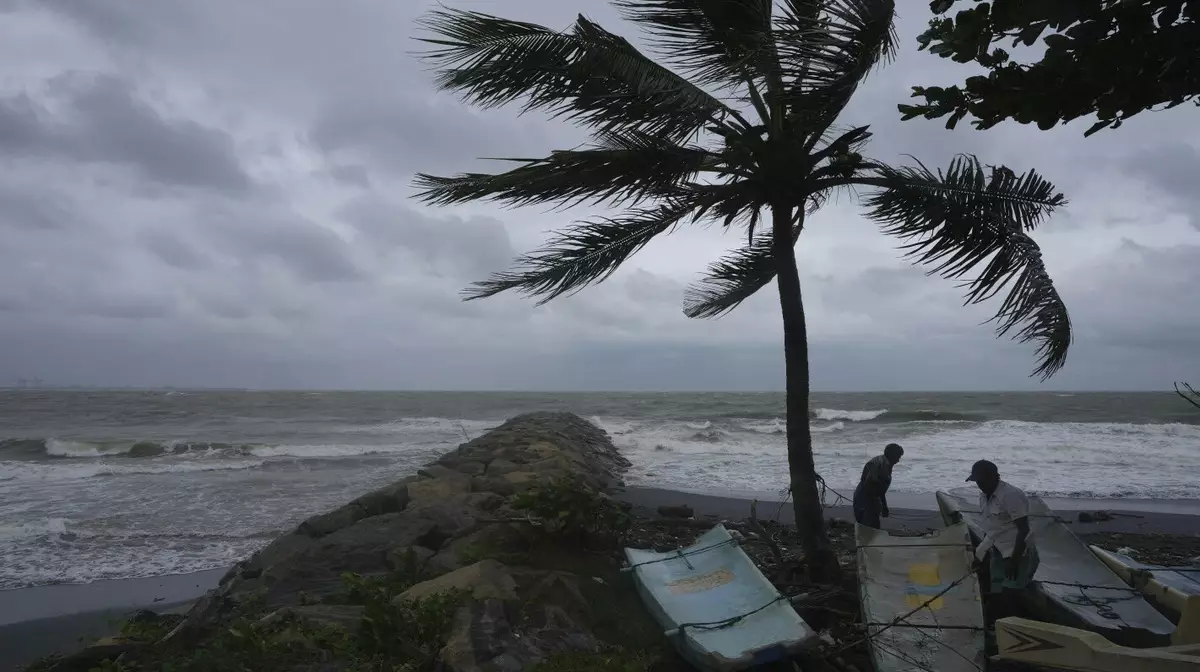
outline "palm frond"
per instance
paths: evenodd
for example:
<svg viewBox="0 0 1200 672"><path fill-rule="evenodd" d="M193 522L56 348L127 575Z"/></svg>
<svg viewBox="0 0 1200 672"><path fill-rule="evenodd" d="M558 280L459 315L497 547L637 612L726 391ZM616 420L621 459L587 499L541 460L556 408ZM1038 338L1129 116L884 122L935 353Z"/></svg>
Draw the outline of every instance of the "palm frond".
<svg viewBox="0 0 1200 672"><path fill-rule="evenodd" d="M896 49L896 35L894 30L895 0L784 0L782 10L776 18L776 39L780 59L789 78L787 101L794 114L815 116L809 123L831 123L847 102L861 81L875 68L893 57Z"/></svg>
<svg viewBox="0 0 1200 672"><path fill-rule="evenodd" d="M621 204L636 203L648 198L668 196L714 161L715 155L699 147L678 145L660 137L637 131L603 131L597 134L597 143L588 149L557 151L543 159L511 159L523 163L519 167L499 174L469 173L445 178L419 173L413 180L417 198L431 204L448 205L483 199L495 200L513 206L550 203L562 206L569 206L585 202Z"/></svg>
<svg viewBox="0 0 1200 672"><path fill-rule="evenodd" d="M1073 336L1068 312L1046 270L1039 247L1027 233L1066 200L1049 182L1033 171L1020 176L1005 167L993 167L988 175L975 157L959 156L944 173L931 171L923 165L899 169L878 166L879 179L865 182L882 188L865 199L871 217L881 224L883 231L907 241L901 248L917 263L934 265L928 273L959 280L982 264L980 273L964 283L967 304L981 303L1012 285L993 319L1000 337L1022 323L1014 338L1021 342L1037 342L1038 365L1032 374L1046 380L1063 366Z"/></svg>
<svg viewBox="0 0 1200 672"><path fill-rule="evenodd" d="M776 275L776 264L773 248L773 234L768 230L709 266L705 277L684 290L684 314L690 318L712 318L719 317L731 311L771 282ZM792 242L796 242L801 230L800 226L793 225Z"/></svg>
<svg viewBox="0 0 1200 672"><path fill-rule="evenodd" d="M574 293L587 286L607 279L621 264L651 241L654 237L667 231L690 215L693 209L688 202L676 202L649 209L638 210L616 218L601 217L573 225L558 233L540 250L518 257L512 270L495 274L487 280L475 283L463 293L466 300L489 297L504 291L515 290L528 296L539 296L541 305L561 295Z"/></svg>
<svg viewBox="0 0 1200 672"><path fill-rule="evenodd" d="M423 57L438 69L437 85L485 108L523 101L523 110L543 110L593 128L640 130L677 140L690 137L705 125L721 119L732 112L724 103L688 80L647 58L627 41L581 16L568 31L557 31L535 24L508 20L483 13L441 8L428 14L420 22L436 36L422 40L435 47Z"/></svg>
<svg viewBox="0 0 1200 672"><path fill-rule="evenodd" d="M763 75L767 59L773 59L771 47L771 22L772 0L613 0L615 4L627 19L646 27L651 42L668 62L677 65L701 85L717 85L723 88L739 87L745 84L747 76L756 77Z"/></svg>

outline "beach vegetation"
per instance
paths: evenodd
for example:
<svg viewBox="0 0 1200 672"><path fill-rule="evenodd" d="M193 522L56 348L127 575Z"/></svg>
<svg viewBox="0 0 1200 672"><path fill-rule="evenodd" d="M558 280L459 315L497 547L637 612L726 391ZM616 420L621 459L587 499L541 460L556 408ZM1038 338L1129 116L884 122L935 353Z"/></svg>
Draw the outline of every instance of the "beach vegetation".
<svg viewBox="0 0 1200 672"><path fill-rule="evenodd" d="M567 476L531 488L514 496L511 503L513 509L525 514L542 529L551 535L581 542L605 543L618 541L632 524L633 520L625 505L616 501L574 476Z"/></svg>
<svg viewBox="0 0 1200 672"><path fill-rule="evenodd" d="M167 636L183 619L182 615L175 616L159 615L149 612L141 612L120 625L119 632L120 638L141 642L157 642Z"/></svg>
<svg viewBox="0 0 1200 672"><path fill-rule="evenodd" d="M565 227L542 248L518 257L513 268L468 287L465 299L480 299L511 290L546 302L604 280L653 239L684 226L712 224L739 231L745 243L709 267L707 276L684 292L683 313L696 318L721 317L773 282L777 289L783 328L789 481L809 574L815 580L830 580L839 570L826 529L812 451L808 328L794 246L822 206L837 196L855 196L883 233L898 238L909 258L964 286L967 303L980 303L1008 288L993 321L998 333L1036 344L1035 376L1047 378L1064 366L1072 331L1066 307L1054 286L1031 232L1066 200L1036 171L1020 172L961 155L940 170L919 162L895 168L867 154L870 129L842 117L863 78L890 59L896 47L893 25L896 0L614 0L617 10L642 31L648 50L582 16L563 31L473 11L439 8L425 16L427 60L435 69L437 86L483 108L511 104L570 122L590 132L590 143L537 158L510 158L501 172L416 176L417 199L442 207L487 200L507 206L604 207L606 212Z"/></svg>
<svg viewBox="0 0 1200 672"><path fill-rule="evenodd" d="M343 668L370 672L400 669L416 672L433 669L438 655L449 636L454 614L467 597L463 591L447 591L416 600L395 599L418 581L408 567L391 574L366 577L349 573L343 575L344 595L336 602L362 607L357 624L346 626L296 615L287 609L264 617L262 611L239 609L233 619L213 626L195 645L179 646L162 640L150 619L134 619L122 626L122 636L146 644L120 658L101 662L89 672L197 672L215 670L238 672L267 672L293 670L299 666L338 662ZM56 661L51 659L41 668L32 665L28 670L47 669ZM161 624L177 622L172 619L160 619Z"/></svg>
<svg viewBox="0 0 1200 672"><path fill-rule="evenodd" d="M465 545L456 552L456 559L461 566L468 566L486 559L493 559L506 565L527 565L531 561L529 549L512 550L481 543L472 543Z"/></svg>
<svg viewBox="0 0 1200 672"><path fill-rule="evenodd" d="M1200 104L1200 78L1189 55L1200 49L1200 3L1177 0L1150 0L1091 2L1030 2L1026 0L936 0L930 4L935 16L919 39L920 48L944 58L985 68L987 74L971 74L960 86L913 86L913 96L924 102L898 106L906 119L947 117L946 128L952 128L966 116L976 128L987 129L1009 119L1044 129L1082 117L1096 116L1084 135L1119 126L1127 119L1142 112L1172 108L1190 101ZM1022 63L1020 47L1028 48L1033 58Z"/></svg>
<svg viewBox="0 0 1200 672"><path fill-rule="evenodd" d="M613 648L597 652L589 652L583 651L558 654L549 657L531 668L529 672L646 672L660 664L661 657L657 652L632 651L621 648Z"/></svg>

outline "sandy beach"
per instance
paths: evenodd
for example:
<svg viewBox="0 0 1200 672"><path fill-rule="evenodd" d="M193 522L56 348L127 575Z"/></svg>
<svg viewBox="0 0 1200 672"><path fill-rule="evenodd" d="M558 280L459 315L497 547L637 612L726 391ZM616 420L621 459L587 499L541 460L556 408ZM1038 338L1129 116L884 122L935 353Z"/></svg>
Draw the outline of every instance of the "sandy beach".
<svg viewBox="0 0 1200 672"><path fill-rule="evenodd" d="M85 584L62 584L0 591L0 672L15 670L35 659L74 648L81 642L112 635L119 629L119 624L139 609L166 612L185 608L217 584L226 568L180 575L101 581Z"/></svg>
<svg viewBox="0 0 1200 672"><path fill-rule="evenodd" d="M114 634L120 621L139 609L159 611L183 609L217 583L226 570L216 569L192 574L34 587L0 592L0 672L14 670L42 656L70 650L81 641ZM1200 554L1200 515L1192 513L1200 502L1190 501L1051 500L1051 505L1069 521L1074 532L1090 542L1109 542L1144 550L1148 562L1168 548L1169 558L1190 558ZM749 515L751 500L652 488L630 487L615 493L618 498L630 503L639 515L654 517L659 506L689 505L697 518L742 519ZM883 521L885 529L920 533L943 526L931 496L895 496L891 516ZM790 524L793 519L791 505L777 501L761 500L758 505L758 517ZM1105 511L1113 517L1109 521L1081 523L1076 520L1079 511ZM830 519L853 520L848 504L826 508Z"/></svg>

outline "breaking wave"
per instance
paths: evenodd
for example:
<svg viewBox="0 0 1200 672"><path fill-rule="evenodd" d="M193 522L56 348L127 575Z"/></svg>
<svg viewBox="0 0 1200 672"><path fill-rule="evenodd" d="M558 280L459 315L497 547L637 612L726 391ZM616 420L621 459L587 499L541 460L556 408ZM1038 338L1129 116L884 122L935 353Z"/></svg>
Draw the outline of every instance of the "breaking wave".
<svg viewBox="0 0 1200 672"><path fill-rule="evenodd" d="M810 413L810 418L822 420L838 420L854 422L901 423L916 422L985 422L991 419L986 414L974 412L957 412L929 409L898 411L891 411L887 409L871 410L848 410L817 408Z"/></svg>
<svg viewBox="0 0 1200 672"><path fill-rule="evenodd" d="M92 458L115 457L143 458L172 455L220 452L230 454L249 454L260 445L256 444L242 444L218 442L172 441L60 439L51 437L47 438L21 438L0 440L0 459L9 460L57 458Z"/></svg>

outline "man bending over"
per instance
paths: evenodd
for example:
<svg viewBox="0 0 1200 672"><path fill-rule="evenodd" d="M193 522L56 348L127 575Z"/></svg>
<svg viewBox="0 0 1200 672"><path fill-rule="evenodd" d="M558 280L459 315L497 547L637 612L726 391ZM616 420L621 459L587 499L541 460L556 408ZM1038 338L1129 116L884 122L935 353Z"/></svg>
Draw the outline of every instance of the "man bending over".
<svg viewBox="0 0 1200 672"><path fill-rule="evenodd" d="M877 529L881 528L881 517L888 517L890 513L885 496L891 484L893 466L899 462L905 451L899 444L891 443L886 446L882 455L874 457L865 464L860 479L853 496L853 509L856 522Z"/></svg>

